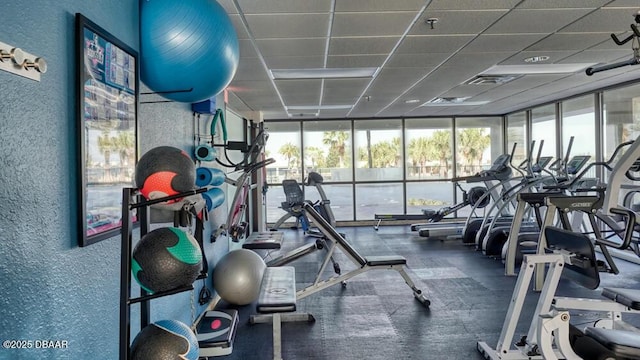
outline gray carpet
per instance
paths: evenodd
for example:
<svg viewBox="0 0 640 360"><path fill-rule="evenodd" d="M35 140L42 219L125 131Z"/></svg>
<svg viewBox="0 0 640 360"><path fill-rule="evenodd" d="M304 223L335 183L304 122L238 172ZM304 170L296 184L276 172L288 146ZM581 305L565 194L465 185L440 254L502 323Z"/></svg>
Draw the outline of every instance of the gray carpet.
<svg viewBox="0 0 640 360"><path fill-rule="evenodd" d="M283 359L461 359L484 359L476 350L476 343L481 340L495 346L501 330L516 278L503 276L504 268L500 261L486 257L458 241L440 241L421 238L404 226L382 226L378 232L369 227L339 229L347 234L347 238L362 255L403 255L407 260L410 275L431 301L430 309L426 309L414 299L411 291L397 272L380 270L370 271L350 279L345 288L337 285L298 301L298 311L314 314L316 323L282 323ZM270 324L248 325L248 317L255 312L255 306L232 307L224 304L220 306L239 309L240 321L232 354L220 359L272 359L272 329ZM298 290L313 281L324 252L318 251L289 265L295 266ZM618 286L621 281L627 286L639 288L640 266L618 261L622 275L603 275L603 285ZM588 291L563 280L559 290L560 295L599 298L599 291ZM285 230L285 249L301 245L305 241L300 231ZM341 253L335 256L344 271L354 268L353 264ZM524 313L529 315L535 306L536 298L534 294L526 303ZM517 334L526 333L529 319L520 320ZM586 323L594 318L592 314L579 314L573 318Z"/></svg>

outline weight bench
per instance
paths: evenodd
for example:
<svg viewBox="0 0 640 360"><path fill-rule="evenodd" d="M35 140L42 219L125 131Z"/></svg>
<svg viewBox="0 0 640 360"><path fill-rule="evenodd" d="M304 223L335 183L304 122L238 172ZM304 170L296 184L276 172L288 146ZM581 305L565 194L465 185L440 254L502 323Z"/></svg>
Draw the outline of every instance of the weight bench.
<svg viewBox="0 0 640 360"><path fill-rule="evenodd" d="M257 250L279 250L283 241L283 232L270 232L255 232L250 235L245 241L242 246L244 249Z"/></svg>
<svg viewBox="0 0 640 360"><path fill-rule="evenodd" d="M257 305L257 310L260 315L252 315L250 318L250 324L267 323L271 322L273 327L273 360L282 360L282 351L281 322L315 322L315 318L311 314L305 313L294 313L296 310L296 293L295 268L290 266L284 266L280 267L267 267L264 273Z"/></svg>
<svg viewBox="0 0 640 360"><path fill-rule="evenodd" d="M430 301L424 297L421 290L417 288L415 284L405 270L406 264L406 259L401 256L377 256L365 257L358 253L356 249L330 224L315 210L311 204L305 203L304 210L327 240L329 247L327 254L313 284L297 292L297 298L301 299L336 284L341 283L344 287L346 280L367 271L376 269L395 270L401 275L405 282L411 289L415 298L428 308L430 305ZM325 280L321 280L321 277L336 247L337 247L355 264L357 268L346 272L338 276L331 277Z"/></svg>

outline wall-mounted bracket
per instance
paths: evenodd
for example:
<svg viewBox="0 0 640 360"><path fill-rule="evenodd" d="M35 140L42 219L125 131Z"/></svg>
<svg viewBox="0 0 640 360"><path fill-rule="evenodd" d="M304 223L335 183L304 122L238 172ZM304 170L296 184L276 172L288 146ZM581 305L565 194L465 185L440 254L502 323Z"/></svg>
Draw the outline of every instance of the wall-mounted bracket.
<svg viewBox="0 0 640 360"><path fill-rule="evenodd" d="M31 54L24 51L19 48L0 42L0 69L11 73L31 79L36 81L40 81L40 74L47 72L47 64L44 59Z"/></svg>

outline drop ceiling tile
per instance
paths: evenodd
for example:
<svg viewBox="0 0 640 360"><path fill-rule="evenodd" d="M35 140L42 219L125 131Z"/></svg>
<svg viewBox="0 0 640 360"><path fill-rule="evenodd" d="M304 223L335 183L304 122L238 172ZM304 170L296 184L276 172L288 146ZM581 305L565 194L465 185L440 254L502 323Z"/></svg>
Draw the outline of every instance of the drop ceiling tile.
<svg viewBox="0 0 640 360"><path fill-rule="evenodd" d="M290 14L295 13L318 13L322 12L327 13L331 10L331 0L262 0L258 1L252 0L238 0L241 10L246 14L284 13Z"/></svg>
<svg viewBox="0 0 640 360"><path fill-rule="evenodd" d="M353 36L399 36L403 34L410 25L416 14L415 12L386 12L384 13L336 13L333 21L332 36L340 37Z"/></svg>
<svg viewBox="0 0 640 360"><path fill-rule="evenodd" d="M615 62L623 60L632 58L632 53L627 50L585 50L577 53L562 60L560 63L576 63L580 62L589 63L602 63L600 64Z"/></svg>
<svg viewBox="0 0 640 360"><path fill-rule="evenodd" d="M330 68L339 68L362 67L378 67L382 65L387 56L385 55L346 55L342 56L328 56L327 67Z"/></svg>
<svg viewBox="0 0 640 360"><path fill-rule="evenodd" d="M535 1L526 1L519 5L517 9L546 9L569 8L597 8L606 4L612 0L537 0Z"/></svg>
<svg viewBox="0 0 640 360"><path fill-rule="evenodd" d="M317 105L320 101L321 80L317 79L305 79L303 80L276 80L275 82L286 106L298 106Z"/></svg>
<svg viewBox="0 0 640 360"><path fill-rule="evenodd" d="M324 48L326 40L321 38L302 38L298 39L274 39L256 40L257 45L261 53L265 58L270 57L293 56L324 56Z"/></svg>
<svg viewBox="0 0 640 360"><path fill-rule="evenodd" d="M456 1L448 0L432 0L426 10L458 10L481 9L510 9L522 0L454 0Z"/></svg>
<svg viewBox="0 0 640 360"><path fill-rule="evenodd" d="M263 15L246 15L247 25L256 39L289 38L301 38L326 37L329 24L329 14L267 14Z"/></svg>
<svg viewBox="0 0 640 360"><path fill-rule="evenodd" d="M232 0L217 0L218 3L224 8L228 15L229 14L238 14L238 12L235 7Z"/></svg>
<svg viewBox="0 0 640 360"><path fill-rule="evenodd" d="M314 56L285 56L265 57L265 61L269 69L296 69L315 68L319 68L323 67L324 63L324 57L320 55Z"/></svg>
<svg viewBox="0 0 640 360"><path fill-rule="evenodd" d="M585 15L591 10L587 9L563 9L541 10L536 9L520 10L516 9L507 14L499 21L487 30L486 34L505 34L528 33L552 33L566 26L566 24L576 20Z"/></svg>
<svg viewBox="0 0 640 360"><path fill-rule="evenodd" d="M252 81L270 81L266 71L263 66L261 61L257 58L244 58L239 61L239 63L233 80L243 81L247 80Z"/></svg>
<svg viewBox="0 0 640 360"><path fill-rule="evenodd" d="M613 32L620 33L626 31L630 31L630 24L634 22L633 16L637 12L637 8L640 7L640 3L636 3L636 9L634 10L619 8L602 8L563 28L560 32L583 32L587 33L592 32L601 32L608 33Z"/></svg>
<svg viewBox="0 0 640 360"><path fill-rule="evenodd" d="M608 36L602 33L596 34L559 33L557 33L549 36L524 49L527 51L545 51L580 50L591 47L603 41Z"/></svg>
<svg viewBox="0 0 640 360"><path fill-rule="evenodd" d="M419 21L416 22L408 34L413 35L441 35L464 34L477 34L483 31L507 12L507 10L469 10L435 11L425 12ZM430 24L425 20L429 18L435 18L439 20L433 24L433 30Z"/></svg>
<svg viewBox="0 0 640 360"><path fill-rule="evenodd" d="M239 42L239 53L241 58L245 58L246 57L250 58L254 58L258 57L257 52L256 52L254 47L250 40L244 39L239 39L238 44Z"/></svg>
<svg viewBox="0 0 640 360"><path fill-rule="evenodd" d="M484 34L479 36L461 50L462 53L485 52L495 52L514 51L518 52L522 50L546 36L545 34L512 34L508 35L504 34Z"/></svg>
<svg viewBox="0 0 640 360"><path fill-rule="evenodd" d="M438 53L452 53L458 50L474 37L471 35L435 36L422 36L412 35L406 37L402 43L398 48L396 52L398 54L406 54L429 53L433 52Z"/></svg>
<svg viewBox="0 0 640 360"><path fill-rule="evenodd" d="M432 53L408 54L394 54L386 65L385 68L393 68L395 67L400 68L404 67L427 68L432 68L442 63L446 59L451 56L451 53Z"/></svg>
<svg viewBox="0 0 640 360"><path fill-rule="evenodd" d="M344 104L352 105L356 102L371 79L366 78L364 79L326 79L324 82L324 87L322 103L324 105L346 105Z"/></svg>
<svg viewBox="0 0 640 360"><path fill-rule="evenodd" d="M329 55L386 55L391 51L400 38L401 37L345 37L343 38L333 38L330 42L329 51Z"/></svg>
<svg viewBox="0 0 640 360"><path fill-rule="evenodd" d="M237 35L238 39L248 39L249 37L239 15L235 14L231 14L233 15L229 15L229 17L233 25Z"/></svg>
<svg viewBox="0 0 640 360"><path fill-rule="evenodd" d="M344 0L340 1L336 1L336 5L335 12L371 12L394 11L417 11L424 5L425 1L423 0L395 0L391 1L387 0Z"/></svg>

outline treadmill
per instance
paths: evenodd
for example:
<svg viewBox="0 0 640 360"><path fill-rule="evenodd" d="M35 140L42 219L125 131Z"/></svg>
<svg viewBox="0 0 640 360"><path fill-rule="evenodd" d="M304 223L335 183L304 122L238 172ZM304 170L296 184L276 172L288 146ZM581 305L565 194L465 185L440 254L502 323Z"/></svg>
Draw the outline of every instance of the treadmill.
<svg viewBox="0 0 640 360"><path fill-rule="evenodd" d="M496 159L488 170L484 170L472 176L451 179L456 182L463 181L467 183L484 183L489 194L482 197L477 201L483 201L489 197L494 201L500 201L500 184L505 184L510 180L512 173L512 169L510 166L510 161L516 146L515 143L511 154L502 154ZM434 238L458 239L462 237L463 230L466 220L464 221L440 222L430 222L410 225L412 230L417 230L420 237Z"/></svg>

